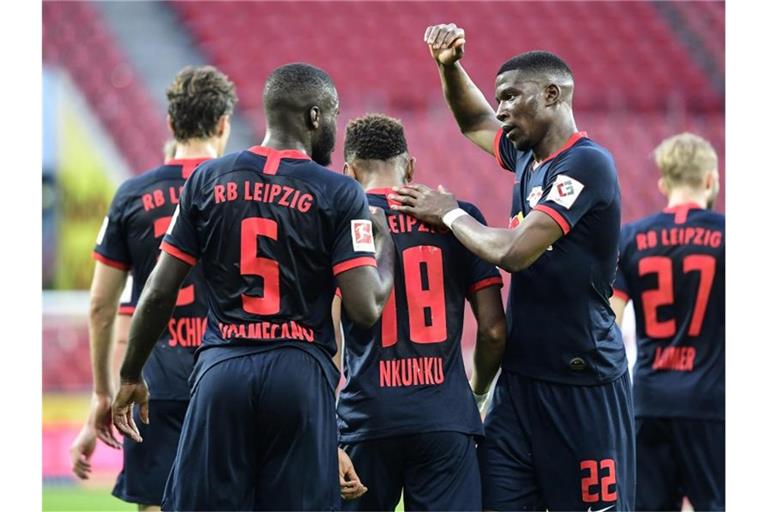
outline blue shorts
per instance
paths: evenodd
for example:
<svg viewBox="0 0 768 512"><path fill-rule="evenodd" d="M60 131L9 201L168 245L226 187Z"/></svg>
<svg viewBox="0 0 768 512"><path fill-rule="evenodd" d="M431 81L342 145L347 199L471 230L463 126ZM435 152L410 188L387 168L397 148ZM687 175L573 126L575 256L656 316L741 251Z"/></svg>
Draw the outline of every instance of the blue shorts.
<svg viewBox="0 0 768 512"><path fill-rule="evenodd" d="M725 421L669 418L637 418L637 510L680 510L683 496L687 496L695 510L725 510Z"/></svg>
<svg viewBox="0 0 768 512"><path fill-rule="evenodd" d="M635 455L633 409L628 372L611 383L592 386L567 385L538 380L503 371L499 378L485 422L485 439L479 442L478 451L483 489L483 508L495 510L607 510L613 511L633 510L635 498Z"/></svg>
<svg viewBox="0 0 768 512"><path fill-rule="evenodd" d="M480 479L474 435L455 432L430 432L421 434L408 435L363 441L341 445L352 460L361 482L369 488L361 498L343 502L342 509L346 511L367 511L394 510L403 494L405 510L480 511L481 507Z"/></svg>
<svg viewBox="0 0 768 512"><path fill-rule="evenodd" d="M184 418L188 405L188 401L166 400L149 400L150 423L146 426L140 421L138 407L134 407L134 420L143 438L143 443L137 443L125 436L123 442L123 467L117 478L112 494L123 501L145 505L161 505L164 487L174 459Z"/></svg>
<svg viewBox="0 0 768 512"><path fill-rule="evenodd" d="M214 365L200 376L193 390L177 453L165 492L162 510L339 510L340 500L334 394L318 361L303 350L286 347L224 360Z"/></svg>

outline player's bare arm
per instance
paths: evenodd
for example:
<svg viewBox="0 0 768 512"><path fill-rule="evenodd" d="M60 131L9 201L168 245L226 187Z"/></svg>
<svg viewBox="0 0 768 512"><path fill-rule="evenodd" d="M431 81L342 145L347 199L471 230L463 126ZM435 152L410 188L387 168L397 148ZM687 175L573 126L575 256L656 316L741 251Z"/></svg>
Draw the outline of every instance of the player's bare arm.
<svg viewBox="0 0 768 512"><path fill-rule="evenodd" d="M344 298L343 305L351 320L362 327L369 327L376 323L380 317L393 285L395 250L384 212L378 208L371 208L371 217L373 228L377 267L367 266L353 268L342 273L337 276L338 284Z"/></svg>
<svg viewBox="0 0 768 512"><path fill-rule="evenodd" d="M496 134L502 123L497 120L494 109L489 104L480 90L472 81L459 62L463 56L467 37L463 29L451 23L429 26L425 31L424 40L438 66L444 96L463 134L475 144L490 154L494 154L494 141Z"/></svg>
<svg viewBox="0 0 768 512"><path fill-rule="evenodd" d="M143 423L149 423L148 407L149 393L141 375L142 369L158 338L165 328L172 314L180 287L192 267L188 264L162 251L155 268L148 278L139 300L131 326L126 354L120 371L121 387L112 405L112 413L113 421L120 431L137 442L142 442L141 437L133 419L132 410L134 402L140 407L140 416Z"/></svg>
<svg viewBox="0 0 768 512"><path fill-rule="evenodd" d="M341 373L342 367L341 357L343 345L343 336L341 324L341 300L338 296L334 296L331 308L331 315L334 331L334 335L336 342L337 351L333 358L334 365Z"/></svg>
<svg viewBox="0 0 768 512"><path fill-rule="evenodd" d="M114 391L114 381L112 371L113 337L113 328L118 307L119 299L127 278L127 272L96 261L90 294L89 330L91 361L93 377L93 395L91 410L91 419L100 439L111 447L119 449L120 444L113 435L109 407Z"/></svg>
<svg viewBox="0 0 768 512"><path fill-rule="evenodd" d="M563 235L563 230L549 215L533 210L516 229L491 228L483 225L464 212L453 221L449 227L457 238L466 248L483 259L509 272L520 271L530 266L555 242ZM403 204L392 206L393 210L401 211L412 215L425 222L438 226L443 225L443 217L449 212L460 209L453 195L441 190L433 190L423 185L408 185L403 187L395 187L391 198Z"/></svg>
<svg viewBox="0 0 768 512"><path fill-rule="evenodd" d="M489 391L490 386L500 367L506 344L506 319L501 299L500 286L489 286L469 295L469 301L478 325L476 343L473 358L473 370L470 382L472 390L481 409Z"/></svg>

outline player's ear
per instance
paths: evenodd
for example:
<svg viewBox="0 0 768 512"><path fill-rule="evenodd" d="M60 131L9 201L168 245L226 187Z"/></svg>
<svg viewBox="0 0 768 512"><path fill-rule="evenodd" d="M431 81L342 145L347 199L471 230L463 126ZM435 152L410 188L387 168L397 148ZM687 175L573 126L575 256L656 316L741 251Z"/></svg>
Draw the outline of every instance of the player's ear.
<svg viewBox="0 0 768 512"><path fill-rule="evenodd" d="M343 169L343 174L356 180L356 174L354 169L353 166L349 163L345 161Z"/></svg>
<svg viewBox="0 0 768 512"><path fill-rule="evenodd" d="M709 191L713 189L715 185L715 171L710 171L708 172L707 172L704 178L704 183L705 189Z"/></svg>
<svg viewBox="0 0 768 512"><path fill-rule="evenodd" d="M220 137L227 133L229 129L230 121L230 115L222 115L219 119L217 123L215 132L216 136Z"/></svg>
<svg viewBox="0 0 768 512"><path fill-rule="evenodd" d="M551 105L557 103L561 98L562 94L562 90L558 85L554 84L550 84L545 87L544 92L545 105Z"/></svg>
<svg viewBox="0 0 768 512"><path fill-rule="evenodd" d="M663 196L668 196L669 191L665 181L663 178L660 178L657 183L657 185L658 189Z"/></svg>
<svg viewBox="0 0 768 512"><path fill-rule="evenodd" d="M414 175L415 169L415 158L411 157L410 157L406 167L405 174L405 182L409 184L412 180Z"/></svg>
<svg viewBox="0 0 768 512"><path fill-rule="evenodd" d="M320 108L317 106L312 106L308 112L308 120L310 128L314 129L318 129L320 125Z"/></svg>
<svg viewBox="0 0 768 512"><path fill-rule="evenodd" d="M166 116L166 120L167 126L171 132L172 133L174 133L172 120L170 114L169 114L167 115Z"/></svg>

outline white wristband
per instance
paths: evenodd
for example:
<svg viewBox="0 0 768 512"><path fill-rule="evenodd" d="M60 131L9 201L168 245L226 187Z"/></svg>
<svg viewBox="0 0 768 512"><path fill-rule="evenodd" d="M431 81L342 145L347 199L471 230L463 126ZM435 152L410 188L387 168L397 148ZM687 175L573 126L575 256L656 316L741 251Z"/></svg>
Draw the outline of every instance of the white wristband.
<svg viewBox="0 0 768 512"><path fill-rule="evenodd" d="M460 208L456 208L443 215L442 220L446 227L452 230L452 226L455 221L460 217L465 215L469 215L467 212Z"/></svg>

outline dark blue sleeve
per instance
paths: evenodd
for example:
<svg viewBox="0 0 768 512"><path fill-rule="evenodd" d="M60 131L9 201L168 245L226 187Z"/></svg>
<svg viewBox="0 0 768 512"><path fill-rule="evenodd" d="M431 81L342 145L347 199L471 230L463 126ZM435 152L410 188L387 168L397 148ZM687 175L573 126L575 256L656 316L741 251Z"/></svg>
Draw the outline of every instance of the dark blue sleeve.
<svg viewBox="0 0 768 512"><path fill-rule="evenodd" d="M128 270L133 266L127 243L127 230L125 226L124 215L127 202L130 196L128 183L126 182L119 187L112 201L108 214L104 219L98 234L93 254L94 259L115 268L122 270Z"/></svg>
<svg viewBox="0 0 768 512"><path fill-rule="evenodd" d="M200 179L193 179L200 174L198 170L187 182L183 189L176 209L165 236L160 246L161 250L193 266L195 265L200 254L200 247L198 235L195 225L196 221L199 217L199 211L196 205L196 198L200 185Z"/></svg>
<svg viewBox="0 0 768 512"><path fill-rule="evenodd" d="M518 155L518 151L515 149L514 144L505 137L503 131L500 127L494 139L494 155L499 166L504 169L513 172L515 172Z"/></svg>
<svg viewBox="0 0 768 512"><path fill-rule="evenodd" d="M631 234L632 230L630 226L626 225L621 228L619 248L619 259L617 263L617 269L615 281L613 285L613 295L629 302L629 289L624 268L628 266L631 256L628 252L630 247Z"/></svg>
<svg viewBox="0 0 768 512"><path fill-rule="evenodd" d="M486 287L493 286L502 286L502 278L496 266L483 260L479 257L468 250L464 248L466 255L466 267L468 274L467 294L475 293ZM461 202L460 206L476 220L482 224L488 225L481 211L475 206L470 203Z"/></svg>
<svg viewBox="0 0 768 512"><path fill-rule="evenodd" d="M609 204L616 199L618 192L618 182L614 163L612 157L601 149L588 146L575 148L556 160L549 171L542 195L542 200L533 208L551 216L560 226L565 235L578 223L581 218L594 208Z"/></svg>
<svg viewBox="0 0 768 512"><path fill-rule="evenodd" d="M373 232L367 198L361 186L352 179L344 179L338 187L333 201L334 219L333 227L334 231L330 235L333 241L331 258L334 276L358 266L376 266Z"/></svg>

